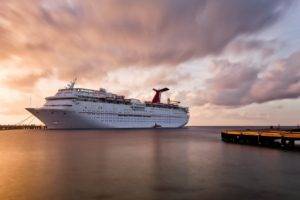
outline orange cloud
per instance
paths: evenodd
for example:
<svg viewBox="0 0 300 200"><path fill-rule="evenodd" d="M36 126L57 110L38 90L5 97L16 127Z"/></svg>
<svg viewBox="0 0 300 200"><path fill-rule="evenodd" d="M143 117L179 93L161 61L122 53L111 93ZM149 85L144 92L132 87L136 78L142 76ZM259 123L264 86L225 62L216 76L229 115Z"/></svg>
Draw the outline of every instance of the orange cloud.
<svg viewBox="0 0 300 200"><path fill-rule="evenodd" d="M32 92L35 88L36 83L42 78L46 78L49 77L50 73L49 71L42 71L40 72L35 72L29 73L31 74L19 72L19 74L15 76L3 79L3 80L0 81L7 86L5 87L8 87L12 89L17 89L23 91L30 91Z"/></svg>

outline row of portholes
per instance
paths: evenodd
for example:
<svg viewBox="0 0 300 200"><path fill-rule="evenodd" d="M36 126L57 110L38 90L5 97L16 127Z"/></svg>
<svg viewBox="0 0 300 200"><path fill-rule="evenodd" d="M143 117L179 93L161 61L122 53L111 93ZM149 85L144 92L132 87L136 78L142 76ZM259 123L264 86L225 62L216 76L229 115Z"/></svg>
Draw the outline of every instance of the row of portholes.
<svg viewBox="0 0 300 200"><path fill-rule="evenodd" d="M94 119L101 119L101 121L106 122L154 122L167 123L176 122L180 122L180 120L172 120L169 118L165 119L153 118L147 120L146 118L136 118L120 117L107 117L93 116Z"/></svg>

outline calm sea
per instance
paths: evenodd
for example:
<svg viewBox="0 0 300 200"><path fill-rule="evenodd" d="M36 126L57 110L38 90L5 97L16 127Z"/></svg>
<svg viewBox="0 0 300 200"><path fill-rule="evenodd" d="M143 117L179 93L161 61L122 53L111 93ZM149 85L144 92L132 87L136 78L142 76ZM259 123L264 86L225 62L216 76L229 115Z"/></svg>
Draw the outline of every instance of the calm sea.
<svg viewBox="0 0 300 200"><path fill-rule="evenodd" d="M225 143L221 141L219 134L223 127L191 127L183 129L159 130L94 130L62 131L28 130L0 131L0 199L40 200L73 199L106 199L111 200L136 199L140 200L155 199L193 199L197 200L202 199L300 199L300 152L252 146Z"/></svg>

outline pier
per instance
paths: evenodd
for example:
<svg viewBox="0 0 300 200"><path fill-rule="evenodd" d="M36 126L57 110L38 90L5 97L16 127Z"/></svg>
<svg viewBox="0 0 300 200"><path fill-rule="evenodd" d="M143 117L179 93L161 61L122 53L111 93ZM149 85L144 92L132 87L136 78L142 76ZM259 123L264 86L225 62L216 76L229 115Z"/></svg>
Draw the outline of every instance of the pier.
<svg viewBox="0 0 300 200"><path fill-rule="evenodd" d="M13 124L8 124L2 125L0 123L0 131L3 130L9 130L26 129L39 129L39 130L43 129L47 129L48 128L44 125L38 125L33 123L33 122L36 118L32 115L30 115L23 119L17 123Z"/></svg>
<svg viewBox="0 0 300 200"><path fill-rule="evenodd" d="M296 132L279 130L233 130L229 131L222 131L221 134L222 139L224 142L228 142L240 144L261 145L261 146L276 147L282 148L293 149L295 146L295 141L300 141L300 132Z"/></svg>
<svg viewBox="0 0 300 200"><path fill-rule="evenodd" d="M43 125L36 125L33 124L29 125L0 125L0 131L3 130L9 130L24 129L46 129L47 127Z"/></svg>

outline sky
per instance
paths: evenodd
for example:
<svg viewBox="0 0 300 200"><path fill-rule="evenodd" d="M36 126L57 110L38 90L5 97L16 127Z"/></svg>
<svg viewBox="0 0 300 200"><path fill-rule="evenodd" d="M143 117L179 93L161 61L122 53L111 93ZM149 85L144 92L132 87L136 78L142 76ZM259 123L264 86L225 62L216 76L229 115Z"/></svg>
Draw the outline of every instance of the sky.
<svg viewBox="0 0 300 200"><path fill-rule="evenodd" d="M109 91L124 95L129 98L139 98L143 100L151 100L153 93L152 88L169 87L170 91L166 93L163 99L169 98L180 101L182 105L190 107L190 125L296 125L300 123L300 1L293 0L112 0L0 0L0 124L17 123L29 115L24 107L42 107L46 96L54 95L58 89L65 87L74 77L78 78L77 86L94 89L105 88ZM39 123L36 118L32 123Z"/></svg>

